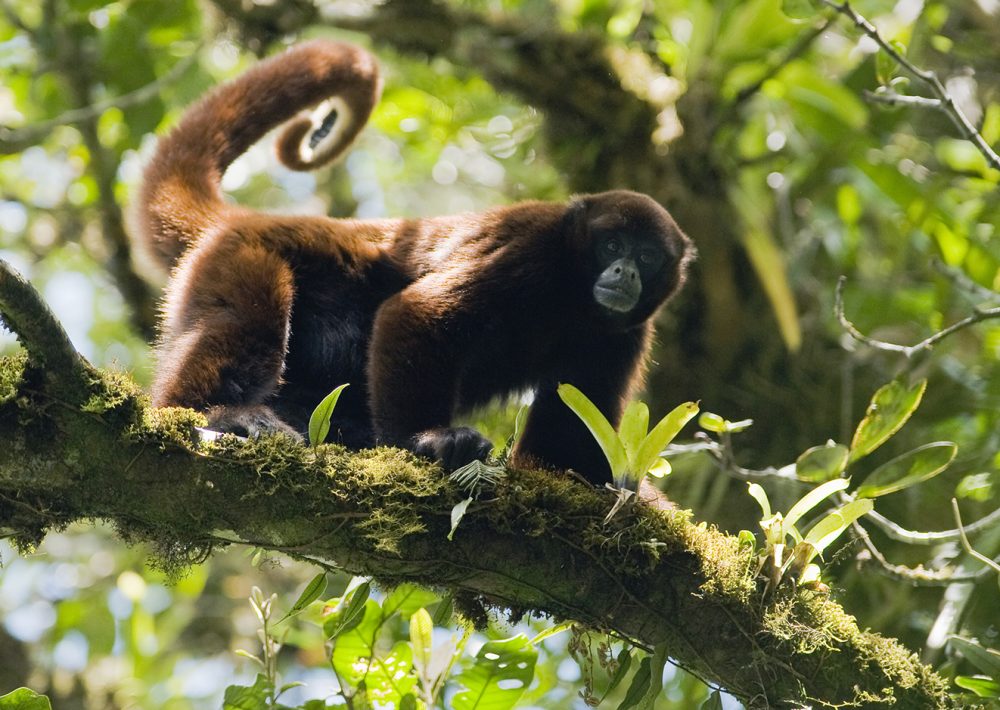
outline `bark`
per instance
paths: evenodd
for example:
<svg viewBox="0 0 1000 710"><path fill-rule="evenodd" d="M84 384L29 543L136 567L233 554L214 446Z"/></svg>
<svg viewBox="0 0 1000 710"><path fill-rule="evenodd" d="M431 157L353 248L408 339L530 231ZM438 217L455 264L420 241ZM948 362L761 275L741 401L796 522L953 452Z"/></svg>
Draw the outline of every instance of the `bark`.
<svg viewBox="0 0 1000 710"><path fill-rule="evenodd" d="M858 629L855 620L828 596L785 586L766 596L754 575L750 552L734 538L693 522L686 511L661 512L637 505L602 523L615 497L564 474L511 470L495 490L471 506L449 543L450 510L464 495L433 465L395 449L349 452L335 446L305 447L282 437L243 441L227 436L214 443L199 442L194 427L204 419L187 409L151 410L144 395L124 376L95 371L76 354L35 293L0 261L0 313L24 344L28 355L0 360L0 529L28 547L73 521L110 520L125 541L147 543L163 565L185 565L202 559L219 546L246 542L369 576L386 585L406 581L447 589L486 605L547 614L617 633L648 649L664 643L672 659L707 681L717 683L753 707L954 707L941 678L895 641Z"/></svg>

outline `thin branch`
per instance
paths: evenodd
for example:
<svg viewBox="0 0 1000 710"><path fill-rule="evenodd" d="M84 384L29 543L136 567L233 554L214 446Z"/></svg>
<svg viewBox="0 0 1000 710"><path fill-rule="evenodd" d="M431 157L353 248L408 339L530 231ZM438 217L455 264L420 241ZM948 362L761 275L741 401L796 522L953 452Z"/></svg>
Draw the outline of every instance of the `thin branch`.
<svg viewBox="0 0 1000 710"><path fill-rule="evenodd" d="M85 383L90 366L77 352L64 329L34 288L8 263L0 257L0 323L17 335L34 365L45 368L47 377L75 388Z"/></svg>
<svg viewBox="0 0 1000 710"><path fill-rule="evenodd" d="M985 570L992 570L1000 573L1000 564L972 548L972 547L966 535L967 528L963 527L959 508L956 498L951 498L952 506L958 530L961 536L961 540L963 547L969 555L986 565Z"/></svg>
<svg viewBox="0 0 1000 710"><path fill-rule="evenodd" d="M956 102L934 71L919 68L902 55L892 44L883 37L872 23L856 12L848 1L838 2L831 0L821 0L824 4L849 18L862 32L876 43L882 51L887 54L910 74L925 83L937 99L937 104L931 106L946 114L956 126L962 137L973 143L993 169L1000 170L1000 157L977 130L961 108Z"/></svg>
<svg viewBox="0 0 1000 710"><path fill-rule="evenodd" d="M920 566L913 568L892 563L885 557L873 542L864 527L855 521L852 525L852 530L856 537L862 541L866 548L867 558L863 551L858 558L861 563L872 561L877 564L876 569L888 577L916 585L929 587L946 586L957 583L972 583L981 580L984 576L981 570L976 572L958 572L953 569L928 570Z"/></svg>
<svg viewBox="0 0 1000 710"><path fill-rule="evenodd" d="M960 269L945 264L941 259L936 258L931 261L932 268L941 274L959 288L967 292L976 298L991 302L1000 302L1000 293L976 282Z"/></svg>
<svg viewBox="0 0 1000 710"><path fill-rule="evenodd" d="M65 125L76 124L97 119L107 110L113 108L125 109L145 102L157 96L163 88L179 79L197 60L198 47L190 55L177 62L169 71L160 78L131 92L65 112L55 118L18 129L12 129L0 126L0 155L17 153L40 142L56 128Z"/></svg>
<svg viewBox="0 0 1000 710"><path fill-rule="evenodd" d="M888 90L873 91L865 90L863 93L866 100L870 102L884 104L890 106L903 106L930 109L943 110L943 104L941 100L922 96L900 94L896 92Z"/></svg>
<svg viewBox="0 0 1000 710"><path fill-rule="evenodd" d="M918 532L905 529L879 513L872 511L866 517L874 523L890 538L905 543L915 545L931 545L949 542L958 542L962 537L962 528L941 531L925 532ZM964 528L965 533L972 534L992 527L1000 523L1000 508Z"/></svg>
<svg viewBox="0 0 1000 710"><path fill-rule="evenodd" d="M845 315L843 303L843 289L847 278L843 276L839 279L835 294L835 314L843 329L856 340L878 350L900 353L909 359L920 353L931 349L941 341L949 336L974 324L991 319L1000 318L1000 307L985 309L975 309L971 315L961 320L925 339L911 346L906 346L882 341L863 334Z"/></svg>

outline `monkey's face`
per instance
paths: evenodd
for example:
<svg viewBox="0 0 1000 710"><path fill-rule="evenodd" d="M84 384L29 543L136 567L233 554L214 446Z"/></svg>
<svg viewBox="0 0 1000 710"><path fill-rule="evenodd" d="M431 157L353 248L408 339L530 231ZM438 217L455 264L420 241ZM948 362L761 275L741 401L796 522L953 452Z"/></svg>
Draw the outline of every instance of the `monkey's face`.
<svg viewBox="0 0 1000 710"><path fill-rule="evenodd" d="M593 300L601 313L611 322L626 327L640 323L649 318L682 283L686 264L692 251L688 240L661 206L646 196L625 191L615 191L583 198L582 229L577 233L578 243L588 254L587 267Z"/></svg>

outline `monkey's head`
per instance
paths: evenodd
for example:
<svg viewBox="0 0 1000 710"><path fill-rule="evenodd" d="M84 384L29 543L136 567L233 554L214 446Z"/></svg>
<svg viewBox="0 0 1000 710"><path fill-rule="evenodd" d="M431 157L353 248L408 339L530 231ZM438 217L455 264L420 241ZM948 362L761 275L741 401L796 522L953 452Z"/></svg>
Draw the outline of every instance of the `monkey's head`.
<svg viewBox="0 0 1000 710"><path fill-rule="evenodd" d="M687 263L693 258L694 248L666 210L648 196L624 190L585 196L576 199L571 209L572 220L571 237L583 274L587 278L594 304L601 317L614 325L627 328L645 322L683 284Z"/></svg>

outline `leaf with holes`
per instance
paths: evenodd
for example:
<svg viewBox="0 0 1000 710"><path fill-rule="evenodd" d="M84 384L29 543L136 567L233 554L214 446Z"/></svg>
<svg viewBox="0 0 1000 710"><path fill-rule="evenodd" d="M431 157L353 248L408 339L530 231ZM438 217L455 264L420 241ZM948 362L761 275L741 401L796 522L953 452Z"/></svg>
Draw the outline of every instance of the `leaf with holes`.
<svg viewBox="0 0 1000 710"><path fill-rule="evenodd" d="M909 387L900 380L895 380L878 389L873 396L864 417L857 427L852 440L849 461L853 462L874 451L902 427L919 405L926 388L927 380L923 379Z"/></svg>
<svg viewBox="0 0 1000 710"><path fill-rule="evenodd" d="M537 653L526 636L521 634L510 639L487 642L479 651L474 662L466 667L455 679L465 688L455 695L451 704L452 710L507 710L514 707L518 700L533 680Z"/></svg>
<svg viewBox="0 0 1000 710"><path fill-rule="evenodd" d="M879 467L868 476L857 492L857 496L863 498L872 498L895 492L932 478L946 469L957 454L957 445L951 442L933 442L898 456Z"/></svg>

